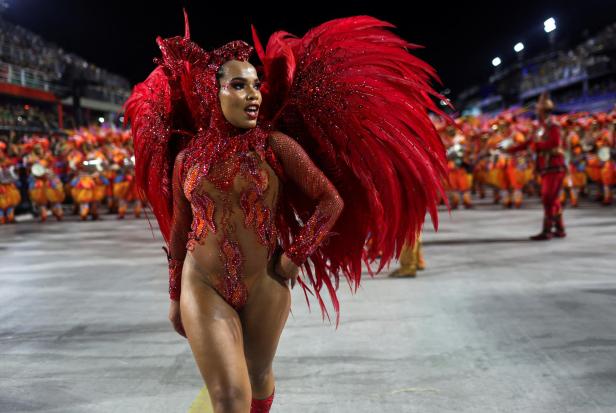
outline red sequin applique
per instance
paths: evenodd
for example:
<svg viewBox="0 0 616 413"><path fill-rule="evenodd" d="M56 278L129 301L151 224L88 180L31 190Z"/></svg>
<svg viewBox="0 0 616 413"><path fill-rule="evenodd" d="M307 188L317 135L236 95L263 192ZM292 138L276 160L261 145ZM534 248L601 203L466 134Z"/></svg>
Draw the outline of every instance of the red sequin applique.
<svg viewBox="0 0 616 413"><path fill-rule="evenodd" d="M259 167L261 162L272 157L270 148L266 149L267 132L257 129L247 133L221 140L216 148L217 158L204 159L208 151L188 153L187 166L192 165L184 179L184 192L191 205L193 218L186 248L190 251L194 251L197 244L210 234L220 234L219 249L219 258L224 267L224 272L214 286L230 305L239 310L246 302L248 294L244 280L244 257L240 245L236 239L236 229L231 219L236 209L235 205L234 186L237 177L241 176L245 182L239 194L239 205L244 215L243 221L246 228L254 230L260 244L268 247L268 256L272 252L276 243L276 233L272 210L264 203L269 181L268 172ZM205 181L209 182L217 190L216 194L208 194L200 185ZM218 206L221 220L217 223L215 218Z"/></svg>
<svg viewBox="0 0 616 413"><path fill-rule="evenodd" d="M295 264L299 266L304 263L309 256L318 248L329 233L331 217L331 215L325 213L318 208L306 224L303 231L295 237L293 244L286 250L286 254Z"/></svg>
<svg viewBox="0 0 616 413"><path fill-rule="evenodd" d="M268 248L268 258L270 258L275 246L276 240L276 233L272 210L264 204L265 191L268 189L269 181L269 176L267 171L259 169L258 160L252 156L246 156L241 165L242 173L249 183L249 187L242 192L240 199L240 205L244 213L244 224L246 228L250 228L254 230L257 236L259 243Z"/></svg>

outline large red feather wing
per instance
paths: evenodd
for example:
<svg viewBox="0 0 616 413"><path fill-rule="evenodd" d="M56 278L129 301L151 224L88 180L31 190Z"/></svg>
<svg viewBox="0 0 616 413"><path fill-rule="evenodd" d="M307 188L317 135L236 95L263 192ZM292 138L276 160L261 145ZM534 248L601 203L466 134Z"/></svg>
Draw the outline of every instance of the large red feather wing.
<svg viewBox="0 0 616 413"><path fill-rule="evenodd" d="M172 180L173 166L177 155L188 143L194 135L195 128L194 115L201 106L195 102L194 83L193 77L200 72L194 68L203 67L207 60L206 52L190 40L188 18L185 12L185 36L163 39L158 36L157 41L163 57L154 60L159 64L145 81L135 86L131 95L124 105L126 122L130 122L134 141L136 183L142 197L146 198L157 220L164 239L169 244L173 210L172 201Z"/></svg>
<svg viewBox="0 0 616 413"><path fill-rule="evenodd" d="M149 76L146 80L135 87L131 95L125 104L125 120L130 121L134 142L136 183L142 197L147 199L159 224L160 230L166 242L168 242L172 215L171 171L173 160L168 159L172 156L168 149L172 132L171 124L172 106L171 91L169 80L162 67L158 66Z"/></svg>
<svg viewBox="0 0 616 413"><path fill-rule="evenodd" d="M353 289L359 285L363 260L373 261L381 255L380 270L399 254L403 243L414 241L424 222L427 211L437 227L437 206L444 192L442 184L446 175L446 161L444 147L428 115L429 111L442 114L431 98L443 98L432 89L431 81L437 78L435 71L428 64L409 53L409 49L419 47L408 43L390 31L391 25L371 17L361 16L330 21L310 31L301 39L281 31L272 35L265 51L253 31L257 51L263 63L264 77L263 96L263 117L273 122L276 128L297 140L337 188L344 201L345 207L333 230L334 235L311 256L312 265L305 265L309 281L323 308L320 292L324 285L329 291L337 311L335 291L340 275L344 275ZM283 215L281 234L283 244L288 244L301 221L311 213L312 204L293 184L288 184L281 210Z"/></svg>

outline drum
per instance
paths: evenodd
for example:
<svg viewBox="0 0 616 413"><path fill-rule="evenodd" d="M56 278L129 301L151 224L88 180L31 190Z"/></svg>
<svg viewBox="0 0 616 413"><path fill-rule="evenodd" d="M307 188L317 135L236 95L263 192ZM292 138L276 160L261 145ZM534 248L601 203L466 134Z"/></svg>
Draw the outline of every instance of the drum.
<svg viewBox="0 0 616 413"><path fill-rule="evenodd" d="M31 169L32 175L38 178L42 178L46 173L46 170L41 164L37 163L33 165Z"/></svg>
<svg viewBox="0 0 616 413"><path fill-rule="evenodd" d="M597 155L598 153L598 157L602 162L606 162L610 160L611 155L610 151L611 152L609 147L602 147L598 150Z"/></svg>

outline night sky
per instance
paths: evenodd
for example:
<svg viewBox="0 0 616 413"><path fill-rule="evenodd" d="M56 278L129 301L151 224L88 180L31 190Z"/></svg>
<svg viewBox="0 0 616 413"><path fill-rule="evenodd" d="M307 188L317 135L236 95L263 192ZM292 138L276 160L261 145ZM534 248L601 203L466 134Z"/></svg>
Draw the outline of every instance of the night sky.
<svg viewBox="0 0 616 413"><path fill-rule="evenodd" d="M515 61L514 44L519 41L525 42L528 57L548 47L547 37L543 30L543 21L550 16L556 18L558 26L557 38L561 47L570 47L616 19L616 0L552 1L495 1L493 7L477 6L479 2L461 1L454 4L435 1L414 2L402 0L403 8L385 0L357 1L347 4L338 1L316 2L298 0L275 6L270 2L241 2L232 0L204 1L159 1L146 1L6 0L10 7L4 13L6 19L34 31L45 38L99 66L125 76L132 82L142 81L153 68L152 58L159 54L154 40L157 35L170 36L183 34L182 6L186 7L190 16L192 38L207 49L217 47L231 40L242 39L250 42L250 23L255 24L264 43L273 31L284 30L301 36L310 28L331 19L366 13L397 25L397 33L409 41L427 47L416 53L436 68L446 87L451 89L454 95L471 85L485 80L492 73L491 60L498 55L505 63Z"/></svg>

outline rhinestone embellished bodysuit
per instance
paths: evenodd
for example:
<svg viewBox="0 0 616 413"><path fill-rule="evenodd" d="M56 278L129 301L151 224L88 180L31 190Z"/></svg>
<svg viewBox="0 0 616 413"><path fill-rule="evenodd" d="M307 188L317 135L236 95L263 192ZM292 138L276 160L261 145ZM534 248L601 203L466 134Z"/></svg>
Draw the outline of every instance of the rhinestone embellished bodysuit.
<svg viewBox="0 0 616 413"><path fill-rule="evenodd" d="M306 195L317 202L315 211L295 237L293 242L285 252L290 259L299 266L319 245L327 235L341 211L342 202L335 189L295 141L285 135L267 132L258 128L229 138L218 151L218 156L207 168L195 158L191 161L186 153L179 154L174 171L174 214L170 253L177 265L170 265L170 291L172 299L178 299L180 294L181 263L188 250L192 254L208 281L225 300L238 311L243 307L248 297L248 291L243 278L264 271L277 245L276 209L280 187L279 177L292 180L302 188Z"/></svg>

